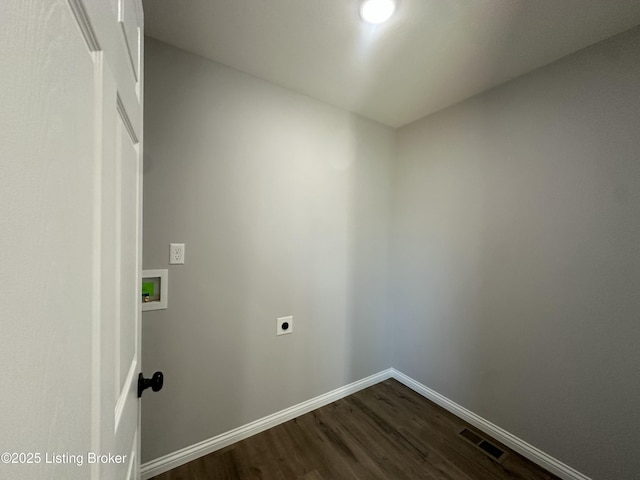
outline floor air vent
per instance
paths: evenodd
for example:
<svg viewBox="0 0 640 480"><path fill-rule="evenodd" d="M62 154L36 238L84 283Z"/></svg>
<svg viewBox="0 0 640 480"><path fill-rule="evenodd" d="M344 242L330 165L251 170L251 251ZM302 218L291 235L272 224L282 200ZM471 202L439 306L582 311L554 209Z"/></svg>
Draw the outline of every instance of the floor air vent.
<svg viewBox="0 0 640 480"><path fill-rule="evenodd" d="M502 449L496 446L471 430L465 428L459 432L460 436L496 461L500 462L508 455Z"/></svg>

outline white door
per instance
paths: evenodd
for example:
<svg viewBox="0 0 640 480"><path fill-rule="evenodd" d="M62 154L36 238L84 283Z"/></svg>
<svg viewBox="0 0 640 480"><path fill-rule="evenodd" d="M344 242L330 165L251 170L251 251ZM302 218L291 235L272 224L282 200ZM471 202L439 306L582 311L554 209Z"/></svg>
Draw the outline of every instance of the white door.
<svg viewBox="0 0 640 480"><path fill-rule="evenodd" d="M23 479L126 479L139 477L139 402L136 391L140 360L140 305L142 174L142 8L139 0L0 0L0 468L0 478Z"/></svg>

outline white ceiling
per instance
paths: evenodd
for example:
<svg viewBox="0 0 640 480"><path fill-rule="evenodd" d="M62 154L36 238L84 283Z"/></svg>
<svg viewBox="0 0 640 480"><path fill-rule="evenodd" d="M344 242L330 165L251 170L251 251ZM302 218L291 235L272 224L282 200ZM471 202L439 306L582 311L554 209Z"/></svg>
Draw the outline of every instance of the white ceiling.
<svg viewBox="0 0 640 480"><path fill-rule="evenodd" d="M145 26L147 35L183 49L394 127L408 123L611 36L640 24L640 0L398 0L398 10L390 21L375 28L361 21L358 14L360 0L145 0Z"/></svg>

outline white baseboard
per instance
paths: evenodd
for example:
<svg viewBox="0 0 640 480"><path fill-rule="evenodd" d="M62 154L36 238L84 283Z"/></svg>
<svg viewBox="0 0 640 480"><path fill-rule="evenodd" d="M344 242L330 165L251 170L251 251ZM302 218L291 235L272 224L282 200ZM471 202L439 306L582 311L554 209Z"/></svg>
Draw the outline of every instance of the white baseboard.
<svg viewBox="0 0 640 480"><path fill-rule="evenodd" d="M395 369L391 368L355 382L250 423L144 464L141 468L141 479L146 480L239 441L278 425L387 379L393 378L465 421L552 473L565 480L591 480L590 478L508 432Z"/></svg>
<svg viewBox="0 0 640 480"><path fill-rule="evenodd" d="M383 371L288 408L240 427L185 448L142 465L140 471L142 480L146 480L208 454L302 415L368 387L392 377L392 368Z"/></svg>
<svg viewBox="0 0 640 480"><path fill-rule="evenodd" d="M508 447L550 472L565 480L591 480L590 478L572 468L485 419L457 404L449 399L402 373L392 368L391 377L465 421L494 438Z"/></svg>

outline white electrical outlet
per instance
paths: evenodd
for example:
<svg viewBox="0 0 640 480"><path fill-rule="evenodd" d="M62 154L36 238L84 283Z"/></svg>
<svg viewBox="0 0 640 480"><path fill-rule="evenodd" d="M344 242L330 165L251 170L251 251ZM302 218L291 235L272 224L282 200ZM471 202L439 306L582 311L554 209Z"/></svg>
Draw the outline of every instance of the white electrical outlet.
<svg viewBox="0 0 640 480"><path fill-rule="evenodd" d="M276 332L277 336L284 335L292 333L293 329L293 319L292 315L287 317L282 317L277 319L277 330Z"/></svg>
<svg viewBox="0 0 640 480"><path fill-rule="evenodd" d="M170 255L169 264L185 264L185 244L181 243L182 244L176 243L170 243Z"/></svg>

